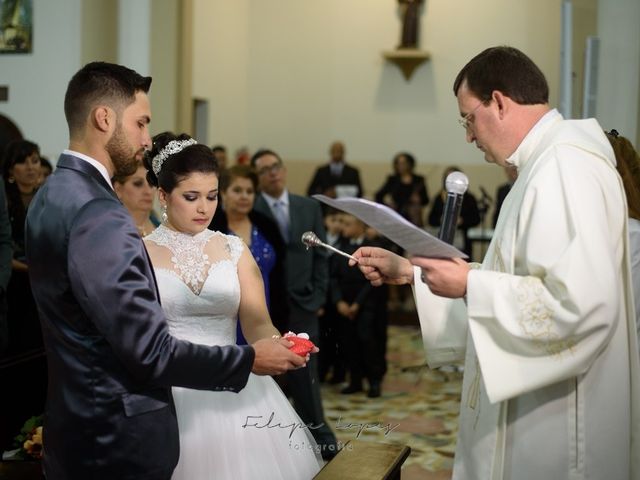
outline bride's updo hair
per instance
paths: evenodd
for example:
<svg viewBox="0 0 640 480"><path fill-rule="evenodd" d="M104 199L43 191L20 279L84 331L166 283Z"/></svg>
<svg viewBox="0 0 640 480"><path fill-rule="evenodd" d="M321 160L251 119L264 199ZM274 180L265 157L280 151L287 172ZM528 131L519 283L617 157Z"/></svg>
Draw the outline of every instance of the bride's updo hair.
<svg viewBox="0 0 640 480"><path fill-rule="evenodd" d="M210 148L206 145L198 144L188 135L184 133L177 136L171 132L163 132L153 137L153 148L145 154L144 164L147 169L147 180L153 186L159 187L167 193L171 193L177 184L193 173L213 173L218 175L219 171L217 162Z"/></svg>

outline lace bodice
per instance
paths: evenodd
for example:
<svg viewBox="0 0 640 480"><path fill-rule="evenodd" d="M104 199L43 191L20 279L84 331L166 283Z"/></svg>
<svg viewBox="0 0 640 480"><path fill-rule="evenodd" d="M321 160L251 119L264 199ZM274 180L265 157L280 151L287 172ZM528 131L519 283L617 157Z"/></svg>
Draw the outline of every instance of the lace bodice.
<svg viewBox="0 0 640 480"><path fill-rule="evenodd" d="M215 345L235 344L237 315L240 299L240 289L237 271L237 264L244 247L242 240L237 237L207 230L195 235L180 233L161 225L151 234L145 237L153 263L163 308L168 318L170 331L175 337L202 344Z"/></svg>

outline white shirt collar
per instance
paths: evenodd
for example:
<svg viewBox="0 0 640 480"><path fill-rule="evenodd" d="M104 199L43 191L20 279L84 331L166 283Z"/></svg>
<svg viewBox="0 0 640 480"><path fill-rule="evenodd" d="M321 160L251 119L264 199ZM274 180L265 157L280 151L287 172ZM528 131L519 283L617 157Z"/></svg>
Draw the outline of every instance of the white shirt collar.
<svg viewBox="0 0 640 480"><path fill-rule="evenodd" d="M113 186L107 170L105 166L101 163L94 159L82 153L67 149L63 150L63 154L70 155L85 161L87 162L97 169L107 182L107 183L113 190Z"/></svg>
<svg viewBox="0 0 640 480"><path fill-rule="evenodd" d="M365 236L366 235L361 235L361 236L356 238L350 239L350 244L353 245L360 245L364 242Z"/></svg>
<svg viewBox="0 0 640 480"><path fill-rule="evenodd" d="M261 193L267 202L270 207L273 208L275 203L279 201L282 202L287 208L289 205L289 196L288 191L286 188L278 199L269 195L264 192L261 192Z"/></svg>
<svg viewBox="0 0 640 480"><path fill-rule="evenodd" d="M540 138L557 122L564 119L557 109L553 109L544 114L527 134L515 151L510 157L506 159L506 162L517 167L519 172L530 158L532 153L537 146Z"/></svg>

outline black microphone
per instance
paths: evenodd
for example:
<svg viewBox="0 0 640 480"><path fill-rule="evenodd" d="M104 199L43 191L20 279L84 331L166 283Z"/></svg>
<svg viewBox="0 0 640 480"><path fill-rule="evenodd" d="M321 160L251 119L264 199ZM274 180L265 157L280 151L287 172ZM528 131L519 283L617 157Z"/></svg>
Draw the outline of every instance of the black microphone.
<svg viewBox="0 0 640 480"><path fill-rule="evenodd" d="M445 205L439 234L438 238L443 241L449 244L453 244L456 229L461 208L463 197L468 187L469 182L467 177L463 172L456 171L449 174L446 179L445 184L447 192L447 197Z"/></svg>

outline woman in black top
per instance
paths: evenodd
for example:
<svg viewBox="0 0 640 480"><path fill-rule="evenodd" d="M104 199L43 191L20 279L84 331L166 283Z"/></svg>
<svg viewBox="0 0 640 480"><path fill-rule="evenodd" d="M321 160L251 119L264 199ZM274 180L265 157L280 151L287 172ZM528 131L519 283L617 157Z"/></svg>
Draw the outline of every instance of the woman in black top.
<svg viewBox="0 0 640 480"><path fill-rule="evenodd" d="M429 201L426 185L424 177L413 173L415 166L415 158L410 154L406 152L397 153L393 160L393 168L395 173L387 177L386 182L375 195L375 200L380 203L384 203L395 210L406 219L418 226L423 226L421 211L423 207L427 205Z"/></svg>
<svg viewBox="0 0 640 480"><path fill-rule="evenodd" d="M25 255L25 233L24 228L27 210L39 184L41 163L38 144L25 140L16 140L7 145L4 156L2 171L7 200L7 207L12 233L13 258L12 263L12 274L7 289L7 315L9 331L9 352L14 353L42 347L42 339L36 306L31 291Z"/></svg>
<svg viewBox="0 0 640 480"><path fill-rule="evenodd" d="M467 191L463 197L458 224L458 228L463 234L464 241L463 250L471 259L472 256L472 244L468 236L468 230L480 224L481 219L476 198L471 193ZM445 171L443 177L443 188L434 199L431 211L428 217L428 224L438 228L441 224L444 207L446 201L447 195L445 184L447 176L451 173L457 171L461 171L458 167L450 166Z"/></svg>

